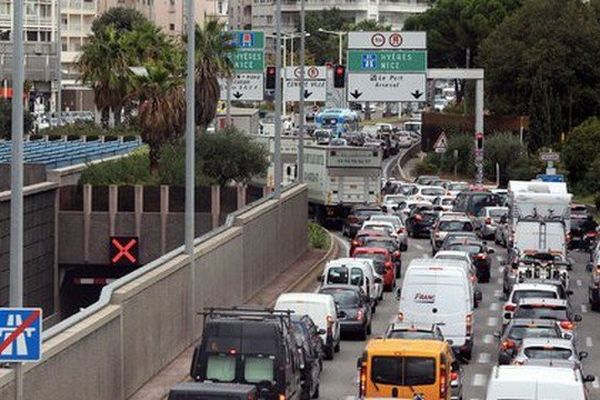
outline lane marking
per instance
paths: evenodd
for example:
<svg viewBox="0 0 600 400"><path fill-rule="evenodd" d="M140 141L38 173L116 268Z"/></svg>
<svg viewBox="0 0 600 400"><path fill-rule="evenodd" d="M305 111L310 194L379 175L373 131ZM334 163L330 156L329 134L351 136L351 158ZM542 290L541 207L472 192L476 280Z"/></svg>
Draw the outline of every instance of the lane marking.
<svg viewBox="0 0 600 400"><path fill-rule="evenodd" d="M597 379L592 382L592 386L594 389L598 389L600 388L600 384Z"/></svg>
<svg viewBox="0 0 600 400"><path fill-rule="evenodd" d="M422 251L424 250L424 247L421 245L417 243L415 243L414 246L415 247L419 250Z"/></svg>
<svg viewBox="0 0 600 400"><path fill-rule="evenodd" d="M590 337L586 337L586 341L585 339L586 345L588 347L593 347L593 345L592 338Z"/></svg>
<svg viewBox="0 0 600 400"><path fill-rule="evenodd" d="M501 285L502 283L503 285L503 278L497 278L497 283Z"/></svg>
<svg viewBox="0 0 600 400"><path fill-rule="evenodd" d="M577 279L576 282L577 286L581 287L582 285L582 281L579 279Z"/></svg>
<svg viewBox="0 0 600 400"><path fill-rule="evenodd" d="M505 260L504 259L503 257L498 255L499 256L496 256L497 261L500 263L501 263Z"/></svg>
<svg viewBox="0 0 600 400"><path fill-rule="evenodd" d="M487 326L494 327L498 325L499 319L496 317L489 317L487 320Z"/></svg>
<svg viewBox="0 0 600 400"><path fill-rule="evenodd" d="M588 312L587 307L585 304L581 304L581 309L582 313L586 313Z"/></svg>
<svg viewBox="0 0 600 400"><path fill-rule="evenodd" d="M475 374L473 378L472 385L473 386L478 387L485 386L487 381L487 375L483 374Z"/></svg>
<svg viewBox="0 0 600 400"><path fill-rule="evenodd" d="M477 363L482 364L487 364L491 361L491 357L490 353L480 353L478 357Z"/></svg>
<svg viewBox="0 0 600 400"><path fill-rule="evenodd" d="M487 334L483 336L483 342L486 344L490 344L494 342L495 338L494 336L490 334Z"/></svg>
<svg viewBox="0 0 600 400"><path fill-rule="evenodd" d="M494 290L494 296L498 298L501 298L503 295L503 291L500 289L496 289L498 290Z"/></svg>
<svg viewBox="0 0 600 400"><path fill-rule="evenodd" d="M501 274L503 273L503 269L505 269L501 266L499 266L498 269L498 273Z"/></svg>
<svg viewBox="0 0 600 400"><path fill-rule="evenodd" d="M491 303L489 308L491 311L495 311L499 310L500 306L499 308L499 303L495 302L493 303Z"/></svg>

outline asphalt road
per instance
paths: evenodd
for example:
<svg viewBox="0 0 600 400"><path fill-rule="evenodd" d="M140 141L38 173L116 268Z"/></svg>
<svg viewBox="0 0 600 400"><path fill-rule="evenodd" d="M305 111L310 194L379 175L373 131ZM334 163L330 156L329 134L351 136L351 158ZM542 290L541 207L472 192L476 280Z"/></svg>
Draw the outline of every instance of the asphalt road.
<svg viewBox="0 0 600 400"><path fill-rule="evenodd" d="M501 329L501 310L503 303L502 297L500 265L506 258L506 250L498 246L491 245L497 251L493 255L491 283L478 285L483 293L483 300L475 313L474 333L475 337L473 357L470 363L464 366L463 387L463 396L465 400L484 400L487 380L492 368L496 363L498 342L493 334ZM590 311L587 301L587 288L589 281L589 273L584 269L589 256L585 253L575 251L570 253L577 263L571 274L572 289L574 293L571 297L571 303L575 312L583 315L583 321L577 325L577 345L579 351L587 351L590 355L583 363L586 374L591 374L600 377L600 336L598 328L600 324L600 313ZM321 378L320 392L322 400L337 400L351 398L357 395L357 379L356 360L361 355L365 345L364 341L350 339L342 341L340 353L336 353L334 361L326 361ZM373 322L373 338L382 335L388 323L394 318L397 311L397 302L392 293L386 293L383 302L378 306ZM409 239L409 249L402 254L403 270L413 258L431 257L431 248L427 239ZM600 399L600 382L593 382L589 387L591 399ZM345 247L347 252L348 240L339 235L338 239Z"/></svg>

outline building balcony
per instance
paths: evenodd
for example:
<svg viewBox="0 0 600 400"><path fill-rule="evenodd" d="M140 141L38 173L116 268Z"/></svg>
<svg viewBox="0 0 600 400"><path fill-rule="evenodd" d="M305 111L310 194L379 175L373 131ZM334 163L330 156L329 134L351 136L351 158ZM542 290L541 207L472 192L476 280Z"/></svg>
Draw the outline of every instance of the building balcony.
<svg viewBox="0 0 600 400"><path fill-rule="evenodd" d="M399 13L406 14L416 14L426 12L430 7L427 2L422 2L402 0L379 0L379 12Z"/></svg>
<svg viewBox="0 0 600 400"><path fill-rule="evenodd" d="M95 14L97 11L97 1L69 0L61 0L61 13L66 14L70 13L77 14Z"/></svg>

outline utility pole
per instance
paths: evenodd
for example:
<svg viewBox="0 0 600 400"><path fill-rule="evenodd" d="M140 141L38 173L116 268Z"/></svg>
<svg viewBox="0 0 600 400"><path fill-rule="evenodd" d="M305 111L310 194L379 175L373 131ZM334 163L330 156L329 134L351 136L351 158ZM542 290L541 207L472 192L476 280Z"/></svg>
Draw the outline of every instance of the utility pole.
<svg viewBox="0 0 600 400"><path fill-rule="evenodd" d="M186 121L185 144L185 221L184 225L185 235L185 251L188 256L190 268L190 280L191 288L190 292L191 328L195 330L196 307L196 276L194 256L195 216L195 105L195 0L187 0L187 50L185 91L186 93Z"/></svg>
<svg viewBox="0 0 600 400"><path fill-rule="evenodd" d="M282 115L282 91L281 70L282 64L281 43L282 39L281 30L281 0L276 0L276 11L275 15L276 31L276 39L275 48L277 49L276 54L276 58L275 93L275 121L274 152L273 166L274 170L274 193L276 198L279 198L281 194L282 174L281 147L281 135L282 123L281 119Z"/></svg>
<svg viewBox="0 0 600 400"><path fill-rule="evenodd" d="M304 181L304 141L305 117L305 101L304 97L305 85L305 40L306 36L305 27L305 0L300 0L300 31L301 36L300 40L300 86L299 109L299 133L297 155L297 167L298 181L303 184Z"/></svg>
<svg viewBox="0 0 600 400"><path fill-rule="evenodd" d="M56 107L57 113L57 125L60 127L62 124L62 70L61 66L62 62L62 52L61 17L61 0L57 0L56 3L57 22L56 39L56 45L57 49L56 52L57 58L56 56L57 90L57 103Z"/></svg>
<svg viewBox="0 0 600 400"><path fill-rule="evenodd" d="M10 277L9 298L11 307L18 308L23 306L23 146L24 122L23 118L24 110L23 100L24 86L24 40L23 35L24 1L13 1L13 27L12 31L13 47L13 55L12 78L13 83L11 139L12 143L11 178L10 255ZM20 362L15 364L15 400L23 400L23 366Z"/></svg>

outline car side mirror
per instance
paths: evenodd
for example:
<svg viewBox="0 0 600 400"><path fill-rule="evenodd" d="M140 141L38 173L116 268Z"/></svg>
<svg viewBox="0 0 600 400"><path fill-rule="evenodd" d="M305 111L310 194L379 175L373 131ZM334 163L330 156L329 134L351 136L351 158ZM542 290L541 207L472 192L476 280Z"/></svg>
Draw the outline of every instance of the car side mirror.
<svg viewBox="0 0 600 400"><path fill-rule="evenodd" d="M454 360L451 364L451 370L454 371L458 371L460 368L460 363L458 361Z"/></svg>
<svg viewBox="0 0 600 400"><path fill-rule="evenodd" d="M582 321L582 316L579 314L575 314L573 318L573 319L575 322L579 322Z"/></svg>
<svg viewBox="0 0 600 400"><path fill-rule="evenodd" d="M344 318L346 317L346 313L345 311L341 311L341 310L337 312L337 317L340 318Z"/></svg>
<svg viewBox="0 0 600 400"><path fill-rule="evenodd" d="M392 254L396 257L401 257L401 253L400 251L396 251Z"/></svg>
<svg viewBox="0 0 600 400"><path fill-rule="evenodd" d="M396 299L399 300L401 299L401 288L398 288L396 291Z"/></svg>
<svg viewBox="0 0 600 400"><path fill-rule="evenodd" d="M594 382L596 378L594 377L596 376L590 375L586 375L583 380L585 381L583 382Z"/></svg>
<svg viewBox="0 0 600 400"><path fill-rule="evenodd" d="M451 346L455 343L454 342L452 339L446 339L446 341L450 347Z"/></svg>
<svg viewBox="0 0 600 400"><path fill-rule="evenodd" d="M326 334L327 331L324 329L320 329L316 332L320 335L322 335Z"/></svg>
<svg viewBox="0 0 600 400"><path fill-rule="evenodd" d="M570 333L565 332L562 336L564 339L571 340L573 339L573 335Z"/></svg>
<svg viewBox="0 0 600 400"><path fill-rule="evenodd" d="M357 365L357 369L360 369L362 366L362 359L360 356L357 360L356 367Z"/></svg>
<svg viewBox="0 0 600 400"><path fill-rule="evenodd" d="M387 206L381 206L381 208L383 212L387 212Z"/></svg>
<svg viewBox="0 0 600 400"><path fill-rule="evenodd" d="M580 360L582 360L588 357L588 352L582 351L578 354Z"/></svg>
<svg viewBox="0 0 600 400"><path fill-rule="evenodd" d="M592 263L588 263L586 266L587 273L588 272L592 272L593 270L593 265Z"/></svg>
<svg viewBox="0 0 600 400"><path fill-rule="evenodd" d="M567 290L567 295L570 296L574 294L573 290Z"/></svg>
<svg viewBox="0 0 600 400"><path fill-rule="evenodd" d="M496 251L492 248L488 248L487 251L488 254L494 254L495 252Z"/></svg>
<svg viewBox="0 0 600 400"><path fill-rule="evenodd" d="M481 290L477 289L476 291L475 289L474 295L475 301L478 302L482 301L482 297L483 297Z"/></svg>
<svg viewBox="0 0 600 400"><path fill-rule="evenodd" d="M381 278L377 277L375 277L374 280L375 283L381 284L383 282Z"/></svg>

